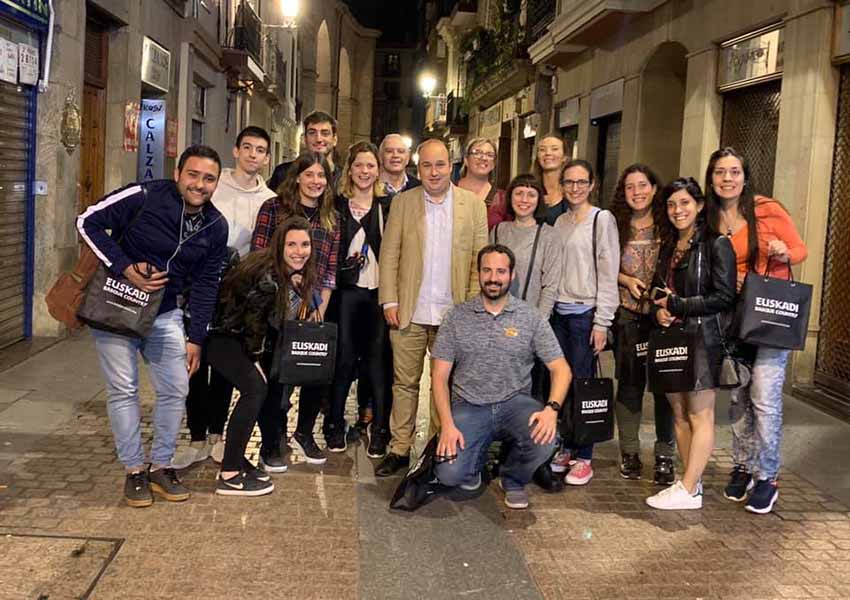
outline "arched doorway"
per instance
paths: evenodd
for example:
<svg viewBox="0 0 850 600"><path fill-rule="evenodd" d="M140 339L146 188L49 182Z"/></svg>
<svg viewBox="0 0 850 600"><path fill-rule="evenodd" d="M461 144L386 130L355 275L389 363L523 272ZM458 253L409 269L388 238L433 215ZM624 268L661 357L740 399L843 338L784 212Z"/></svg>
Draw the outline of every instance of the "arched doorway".
<svg viewBox="0 0 850 600"><path fill-rule="evenodd" d="M665 42L658 46L645 65L641 73L639 114L637 144L637 160L650 166L661 177L662 181L667 182L679 176L680 159L682 140L687 72L687 49L678 42ZM699 178L699 173L684 174Z"/></svg>
<svg viewBox="0 0 850 600"><path fill-rule="evenodd" d="M316 53L316 71L317 75L315 101L315 109L333 114L332 97L332 72L331 49L330 37L328 29L327 22L323 20L319 27L316 39L317 48Z"/></svg>

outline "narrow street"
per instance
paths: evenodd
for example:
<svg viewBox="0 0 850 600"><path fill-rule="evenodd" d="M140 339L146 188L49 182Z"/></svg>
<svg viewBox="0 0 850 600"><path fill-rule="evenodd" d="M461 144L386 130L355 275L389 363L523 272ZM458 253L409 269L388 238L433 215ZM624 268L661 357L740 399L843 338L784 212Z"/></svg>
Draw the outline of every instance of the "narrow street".
<svg viewBox="0 0 850 600"><path fill-rule="evenodd" d="M275 493L256 499L214 497L215 465L209 460L183 474L194 496L185 504L158 501L149 509L128 508L122 500L122 469L116 461L105 409L105 394L89 334L61 342L0 375L0 534L0 599L282 598L362 599L429 598L557 599L660 598L850 598L850 475L841 467L850 447L850 426L787 397L785 459L779 504L775 513L758 517L721 498L730 464L724 400L718 408L718 449L705 477L706 502L703 511L657 512L644 505L653 484L625 481L617 475L615 443L604 444L595 463L596 475L589 486L550 496L533 489L530 511L505 509L496 484L480 499L457 504L441 498L413 514L389 512L386 505L398 480L376 480L362 445L331 457L323 469L296 462L288 473L275 477ZM149 439L150 386L143 377L146 414L144 436ZM647 452L652 426L646 422L642 431ZM644 452L645 474L651 473L651 454Z"/></svg>

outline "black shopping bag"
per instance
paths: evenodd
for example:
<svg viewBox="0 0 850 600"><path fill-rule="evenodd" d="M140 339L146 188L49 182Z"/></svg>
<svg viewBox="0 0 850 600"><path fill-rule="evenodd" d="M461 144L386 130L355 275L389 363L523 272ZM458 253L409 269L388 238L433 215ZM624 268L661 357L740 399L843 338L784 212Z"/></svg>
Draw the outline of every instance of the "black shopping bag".
<svg viewBox="0 0 850 600"><path fill-rule="evenodd" d="M334 376L337 341L337 327L334 323L299 320L288 320L283 322L280 333L279 382L287 385L302 386L331 384Z"/></svg>
<svg viewBox="0 0 850 600"><path fill-rule="evenodd" d="M620 385L644 385L646 374L646 362L649 334L652 327L648 319L642 318L619 322L615 326L615 375Z"/></svg>
<svg viewBox="0 0 850 600"><path fill-rule="evenodd" d="M433 500L439 493L445 489L439 482L435 474L435 465L440 461L436 455L439 438L439 434L435 434L429 441L417 461L412 466L395 491L390 503L390 509L413 511Z"/></svg>
<svg viewBox="0 0 850 600"><path fill-rule="evenodd" d="M612 379L599 376L599 362L597 357L596 362L597 377L587 378L578 378L574 380L573 385L572 405L567 407L570 413L570 439L575 446L583 446L607 441L613 438L614 432L614 387Z"/></svg>
<svg viewBox="0 0 850 600"><path fill-rule="evenodd" d="M164 293L164 288L154 292L147 292L136 287L125 276L117 276L110 272L100 263L88 286L85 297L77 315L79 319L93 328L131 337L143 338L148 335L158 314Z"/></svg>
<svg viewBox="0 0 850 600"><path fill-rule="evenodd" d="M653 328L650 334L647 355L647 380L650 391L654 393L677 393L693 391L695 382L696 340L697 333L693 327L689 328L679 325L673 325L666 328L661 327Z"/></svg>
<svg viewBox="0 0 850 600"><path fill-rule="evenodd" d="M751 344L791 350L800 350L804 348L807 335L812 295L812 286L789 279L780 279L757 273L749 272L746 277L738 309L739 339Z"/></svg>

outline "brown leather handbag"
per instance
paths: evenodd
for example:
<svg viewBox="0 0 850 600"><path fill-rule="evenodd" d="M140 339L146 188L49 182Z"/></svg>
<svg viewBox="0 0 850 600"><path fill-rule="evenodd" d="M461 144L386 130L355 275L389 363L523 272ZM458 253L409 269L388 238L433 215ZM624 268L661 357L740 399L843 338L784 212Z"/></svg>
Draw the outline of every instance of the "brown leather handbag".
<svg viewBox="0 0 850 600"><path fill-rule="evenodd" d="M74 331L82 327L84 323L77 318L77 312L85 296L86 289L100 262L96 256L87 244L82 244L79 259L71 272L62 272L47 294L45 298L49 314L55 319L65 325L69 330Z"/></svg>

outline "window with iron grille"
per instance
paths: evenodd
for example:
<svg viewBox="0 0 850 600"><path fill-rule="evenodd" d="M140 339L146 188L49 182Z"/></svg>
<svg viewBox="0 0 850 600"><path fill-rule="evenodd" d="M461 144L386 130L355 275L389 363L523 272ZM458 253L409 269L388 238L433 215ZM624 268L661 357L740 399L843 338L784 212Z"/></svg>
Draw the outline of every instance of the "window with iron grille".
<svg viewBox="0 0 850 600"><path fill-rule="evenodd" d="M385 54L384 73L385 76L398 76L400 72L400 55L396 53Z"/></svg>
<svg viewBox="0 0 850 600"><path fill-rule="evenodd" d="M191 127L191 136L193 144L200 144L204 143L204 133L207 102L207 88L198 83L193 83L192 96L192 109L193 113Z"/></svg>

